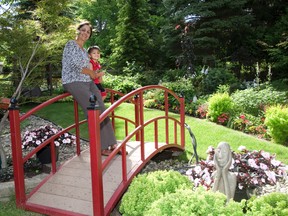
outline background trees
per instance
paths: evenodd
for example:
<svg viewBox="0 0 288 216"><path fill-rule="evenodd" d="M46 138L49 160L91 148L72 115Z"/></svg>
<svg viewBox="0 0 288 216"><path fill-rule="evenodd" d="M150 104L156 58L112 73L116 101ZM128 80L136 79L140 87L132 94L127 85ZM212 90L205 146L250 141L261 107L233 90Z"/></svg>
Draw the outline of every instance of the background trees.
<svg viewBox="0 0 288 216"><path fill-rule="evenodd" d="M5 31L20 21L33 23L34 36L41 36L44 49L43 55L47 55L37 73L43 77L48 90L52 93L53 85L52 78L54 73L60 72L62 49L66 41L73 38L73 25L84 19L90 21L94 28L94 33L88 45L100 45L103 55L104 65L114 70L113 74L134 75L138 74L142 76L134 76L142 84L154 84L162 80L175 80L183 76L193 78L193 85L199 85L204 82L203 72L224 68L241 83L245 80L253 81L257 75L261 81L266 81L269 74L271 80L287 78L287 23L288 9L286 1L282 0L261 1L257 0L241 0L237 1L225 0L202 1L196 0L181 0L176 2L171 0L147 0L127 1L119 0L85 1L59 0L35 1L31 0L19 1L13 1L13 12L3 12L12 2L5 0L1 11L5 14L1 15L1 46L0 57L5 63L5 71L16 73L15 62L13 58L15 46L19 49L17 53L24 53L26 43L21 43L22 34L17 40L16 30ZM15 37L14 46L9 41L11 37ZM39 85L44 84L42 79Z"/></svg>

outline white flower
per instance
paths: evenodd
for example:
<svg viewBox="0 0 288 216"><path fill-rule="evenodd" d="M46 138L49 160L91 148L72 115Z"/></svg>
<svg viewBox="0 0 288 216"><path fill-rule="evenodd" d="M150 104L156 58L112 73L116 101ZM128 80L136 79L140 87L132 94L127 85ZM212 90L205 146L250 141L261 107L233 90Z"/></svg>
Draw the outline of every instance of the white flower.
<svg viewBox="0 0 288 216"><path fill-rule="evenodd" d="M200 183L200 179L198 178L197 177L194 181L195 188L196 186L197 188Z"/></svg>
<svg viewBox="0 0 288 216"><path fill-rule="evenodd" d="M273 159L272 158L271 163L274 167L276 167L280 166L281 162L277 160Z"/></svg>
<svg viewBox="0 0 288 216"><path fill-rule="evenodd" d="M200 174L202 170L200 166L196 166L194 170L195 170L196 174L200 175L198 174Z"/></svg>
<svg viewBox="0 0 288 216"><path fill-rule="evenodd" d="M54 142L55 146L60 146L60 143L57 141Z"/></svg>
<svg viewBox="0 0 288 216"><path fill-rule="evenodd" d="M238 149L239 151L243 152L247 150L245 146L239 146Z"/></svg>
<svg viewBox="0 0 288 216"><path fill-rule="evenodd" d="M186 171L186 175L192 175L192 169L189 169Z"/></svg>
<svg viewBox="0 0 288 216"><path fill-rule="evenodd" d="M40 139L39 141L38 139L36 142L37 145L40 145L41 143Z"/></svg>
<svg viewBox="0 0 288 216"><path fill-rule="evenodd" d="M212 152L213 152L214 148L211 146L209 146L206 152L208 154Z"/></svg>
<svg viewBox="0 0 288 216"><path fill-rule="evenodd" d="M264 158L268 160L269 158L270 160L270 153L262 151L261 154Z"/></svg>

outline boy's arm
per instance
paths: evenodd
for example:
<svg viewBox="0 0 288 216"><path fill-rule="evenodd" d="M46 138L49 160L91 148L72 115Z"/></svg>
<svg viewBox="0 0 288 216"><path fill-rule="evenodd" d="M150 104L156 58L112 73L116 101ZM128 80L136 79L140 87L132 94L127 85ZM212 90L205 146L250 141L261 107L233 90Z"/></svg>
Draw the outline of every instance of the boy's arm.
<svg viewBox="0 0 288 216"><path fill-rule="evenodd" d="M92 70L93 70L93 66L91 62L89 64L89 69Z"/></svg>

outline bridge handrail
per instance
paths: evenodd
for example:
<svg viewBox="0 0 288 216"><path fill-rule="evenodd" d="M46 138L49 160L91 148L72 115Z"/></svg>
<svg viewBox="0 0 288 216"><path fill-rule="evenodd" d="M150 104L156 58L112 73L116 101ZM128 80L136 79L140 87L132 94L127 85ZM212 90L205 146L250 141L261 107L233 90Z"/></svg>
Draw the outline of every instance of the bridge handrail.
<svg viewBox="0 0 288 216"><path fill-rule="evenodd" d="M140 141L141 149L141 158L144 162L144 127L154 122L154 127L156 127L159 120L164 119L166 122L166 143L169 144L168 120L174 121L174 131L178 124L180 127L180 148L184 148L185 143L184 130L184 124L185 118L182 114L184 113L184 98L178 96L166 87L157 85L151 85L136 89L125 95L116 91L108 89L112 98L110 98L111 105L101 114L96 110L88 110L88 117L89 131L91 136L90 141L91 166L100 166L99 169L91 169L92 180L95 175L100 177L95 178L99 180L102 173L113 157L122 149L122 152L126 152L126 144L131 138L136 135L136 140ZM8 110L11 115L10 127L11 129L13 159L16 158L15 163L16 168L15 175L15 187L16 203L18 207L23 207L27 199L25 192L24 174L22 167L24 163L38 151L46 145L52 143L51 153L52 161L52 173L56 172L55 146L53 145L54 141L57 137L70 130L76 128L76 139L77 147L77 154L80 154L79 131L79 126L88 120L85 120L79 121L78 112L78 104L74 99L74 108L75 122L71 125L46 140L39 146L29 153L23 158L21 145L20 122L24 120L36 112L47 106L64 98L70 96L70 93L64 93L53 98L33 108L19 118L19 110L15 109ZM117 118L124 120L126 125L128 123L132 123L135 128L124 140L121 145L116 148L109 157L108 156L102 164L101 159L101 154L99 150L101 145L100 140L100 124L106 117ZM144 122L143 97L143 92L152 89L160 89L164 90L165 96L164 98L165 116L159 116ZM114 115L115 109L123 103L129 101L133 103L135 107L135 122L127 118ZM168 94L171 94L180 103L180 120L168 116ZM127 183L126 162L126 154L122 154L122 161L123 181ZM100 200L103 195L103 187L102 191L93 189L93 180L92 183L92 194L94 197L96 193L99 197ZM114 94L123 95L114 103ZM97 204L97 208L93 205L94 212L104 208ZM99 163L93 163L91 162L96 159ZM158 140L155 140L155 145L158 145ZM98 189L104 186L97 185ZM91 113L93 118L89 118ZM154 134L158 133L158 128ZM108 210L111 206L106 206ZM100 184L96 181L95 185Z"/></svg>
<svg viewBox="0 0 288 216"><path fill-rule="evenodd" d="M166 117L167 116L157 116L159 117L155 117L147 121L142 125L140 125L137 127L126 136L126 137L121 143L113 152L113 153L108 156L104 161L102 164L102 170L104 170L109 164L109 163L112 159L121 149L122 147L122 152L124 152L126 151L125 147L123 150L123 146L125 146L128 141L134 136L142 129L148 125L154 122L154 123L162 119L169 119L173 121L180 126L181 124L182 123L178 120L170 116ZM158 142L155 142L155 148L158 149ZM141 155L141 158L144 158L145 156L146 155ZM127 166L127 164L124 165ZM125 179L124 176L123 179ZM158 131L157 128L156 130ZM175 139L174 140L175 142Z"/></svg>
<svg viewBox="0 0 288 216"><path fill-rule="evenodd" d="M150 85L148 86L141 87L137 89L136 89L125 95L118 100L114 103L101 114L100 119L100 120L104 119L113 111L122 103L126 101L131 99L134 96L146 90L153 89L161 89L169 93L175 97L180 104L180 97L174 93L174 92L167 88L163 86L157 85Z"/></svg>

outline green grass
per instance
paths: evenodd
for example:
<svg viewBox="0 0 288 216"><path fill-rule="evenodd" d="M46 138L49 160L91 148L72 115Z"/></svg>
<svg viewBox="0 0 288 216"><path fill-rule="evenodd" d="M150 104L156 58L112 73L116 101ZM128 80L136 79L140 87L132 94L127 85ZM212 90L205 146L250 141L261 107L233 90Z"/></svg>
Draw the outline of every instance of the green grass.
<svg viewBox="0 0 288 216"><path fill-rule="evenodd" d="M42 215L37 213L31 212L30 212L20 209L16 207L15 197L12 197L9 201L5 202L0 202L0 216L39 216Z"/></svg>
<svg viewBox="0 0 288 216"><path fill-rule="evenodd" d="M263 150L271 153L272 154L276 154L276 158L286 164L288 163L287 152L288 152L288 148L279 144L262 140L250 135L224 127L208 121L186 116L185 122L190 126L196 138L198 155L203 159L207 157L206 151L209 146L217 146L219 142L224 141L229 143L233 151L237 151L239 146L245 146L249 150ZM55 103L38 112L37 115L41 117L49 120L63 127L67 127L73 123L73 107L72 103L66 102ZM134 120L134 110L132 104L123 104L115 111L116 115L123 116ZM187 130L186 129L185 134L186 143L185 141L186 149L185 156L182 158L190 159L192 152L193 154L191 139ZM163 115L163 111L151 109L144 109L145 114L144 117L145 120L150 119L154 117ZM117 139L122 140L124 137L124 123L116 120L116 135ZM152 125L145 129L145 139L153 142L154 132ZM164 141L165 137L164 121L160 121L159 126L159 142ZM89 139L87 123L81 127L81 137ZM23 106L20 111L25 111L31 108L31 106ZM173 141L173 132L171 129L169 136L169 140ZM170 113L169 115L179 119L179 114ZM84 115L80 109L82 118ZM132 130L132 126L130 126L128 130Z"/></svg>

